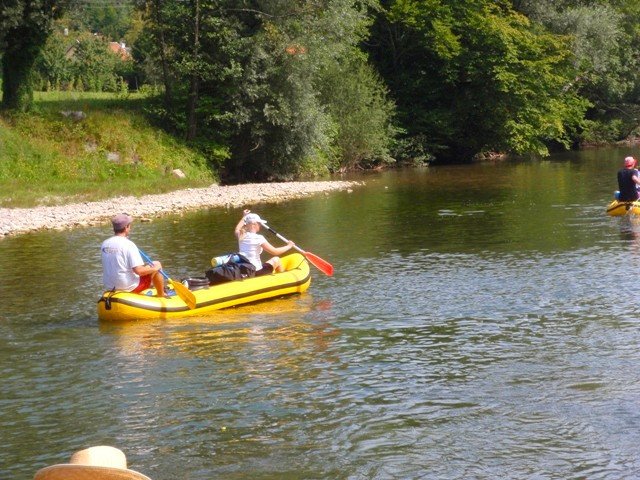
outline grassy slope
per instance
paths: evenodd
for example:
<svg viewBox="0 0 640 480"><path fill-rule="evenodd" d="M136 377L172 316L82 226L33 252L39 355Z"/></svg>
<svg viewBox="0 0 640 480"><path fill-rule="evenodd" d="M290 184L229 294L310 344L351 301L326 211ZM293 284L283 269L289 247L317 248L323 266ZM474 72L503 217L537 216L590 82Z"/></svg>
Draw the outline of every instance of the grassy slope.
<svg viewBox="0 0 640 480"><path fill-rule="evenodd" d="M25 207L104 199L119 195L141 195L191 187L208 185L216 181L216 175L201 154L189 148L184 142L149 124L142 110L147 100L143 97L130 95L122 99L113 94L65 92L36 93L36 107L33 113L14 115L0 115L0 207ZM87 117L79 121L63 115L63 111L82 111ZM174 169L180 169L187 175L186 179L175 178L170 172ZM110 153L120 156L117 162L107 158Z"/></svg>

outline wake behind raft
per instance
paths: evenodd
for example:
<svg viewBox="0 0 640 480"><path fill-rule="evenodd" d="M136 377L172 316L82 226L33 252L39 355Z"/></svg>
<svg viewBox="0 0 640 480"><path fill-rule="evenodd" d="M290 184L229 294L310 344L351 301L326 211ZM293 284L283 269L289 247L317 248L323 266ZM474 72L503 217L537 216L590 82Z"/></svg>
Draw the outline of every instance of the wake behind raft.
<svg viewBox="0 0 640 480"><path fill-rule="evenodd" d="M178 295L173 295L168 298L156 297L154 288L137 293L118 291L108 291L103 293L97 304L98 317L100 321L108 321L112 322L159 319L183 318L189 316L199 316L209 312L235 306L293 294L305 292L309 287L311 280L309 264L304 256L298 252L280 258L284 272L227 282L217 285L206 285L190 286L196 301L195 307L191 309Z"/></svg>

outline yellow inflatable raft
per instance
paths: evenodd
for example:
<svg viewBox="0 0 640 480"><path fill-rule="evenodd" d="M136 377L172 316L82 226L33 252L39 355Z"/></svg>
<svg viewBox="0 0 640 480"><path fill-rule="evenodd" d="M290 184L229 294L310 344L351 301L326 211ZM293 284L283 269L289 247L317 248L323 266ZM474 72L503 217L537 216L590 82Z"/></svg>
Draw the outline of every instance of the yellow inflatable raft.
<svg viewBox="0 0 640 480"><path fill-rule="evenodd" d="M168 319L202 315L212 311L267 299L307 291L311 281L309 264L302 254L296 253L280 258L285 271L280 273L230 282L193 290L197 305L191 310L178 295L165 298L156 297L153 288L139 293L121 292L104 292L97 304L98 316L101 321L125 321L149 319Z"/></svg>
<svg viewBox="0 0 640 480"><path fill-rule="evenodd" d="M623 216L629 214L640 215L640 200L632 201L624 201L614 200L607 206L606 213L611 216Z"/></svg>

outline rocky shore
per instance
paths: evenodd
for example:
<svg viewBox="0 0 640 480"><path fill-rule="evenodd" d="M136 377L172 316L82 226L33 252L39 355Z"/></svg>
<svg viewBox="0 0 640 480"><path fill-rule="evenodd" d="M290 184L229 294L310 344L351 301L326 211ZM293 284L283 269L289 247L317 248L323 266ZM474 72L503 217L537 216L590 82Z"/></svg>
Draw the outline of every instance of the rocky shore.
<svg viewBox="0 0 640 480"><path fill-rule="evenodd" d="M305 196L337 190L348 190L360 184L359 182L337 181L323 181L321 182L295 182L222 186L214 185L204 188L194 188L162 194L147 195L140 197L119 197L97 202L87 202L57 206L44 206L32 208L0 208L0 237L40 230L51 230L99 224L109 220L114 214L125 212L143 221L170 214L210 207L240 207L262 203L275 203Z"/></svg>

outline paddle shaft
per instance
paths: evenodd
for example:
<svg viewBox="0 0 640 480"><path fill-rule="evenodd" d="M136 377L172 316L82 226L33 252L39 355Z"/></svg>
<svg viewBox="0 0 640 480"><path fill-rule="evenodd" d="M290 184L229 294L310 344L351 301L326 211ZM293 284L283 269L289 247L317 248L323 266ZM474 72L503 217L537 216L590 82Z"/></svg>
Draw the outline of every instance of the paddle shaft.
<svg viewBox="0 0 640 480"><path fill-rule="evenodd" d="M284 242L288 244L289 240L265 224L262 225L266 227L266 228L278 238ZM296 245L292 247L297 250L299 252L303 254L307 252L302 249Z"/></svg>
<svg viewBox="0 0 640 480"><path fill-rule="evenodd" d="M296 245L293 247L299 252L304 255L306 259L322 272L329 276L333 276L333 267L330 263L314 254L310 252L304 250ZM278 238L284 242L288 243L290 241L277 232L272 228L264 223L262 225L265 227Z"/></svg>
<svg viewBox="0 0 640 480"><path fill-rule="evenodd" d="M152 265L153 263L152 259L144 252L140 249L138 250L145 261L146 262ZM161 269L159 271L167 281L170 281L170 279L166 273Z"/></svg>

